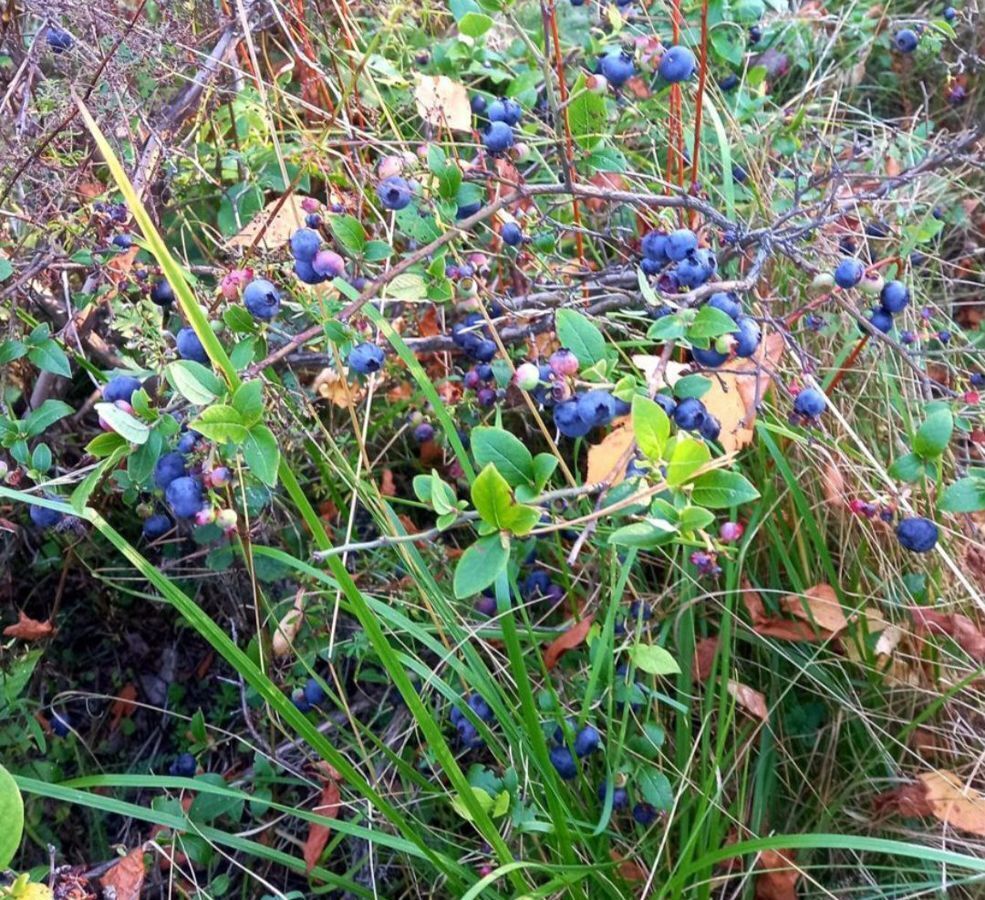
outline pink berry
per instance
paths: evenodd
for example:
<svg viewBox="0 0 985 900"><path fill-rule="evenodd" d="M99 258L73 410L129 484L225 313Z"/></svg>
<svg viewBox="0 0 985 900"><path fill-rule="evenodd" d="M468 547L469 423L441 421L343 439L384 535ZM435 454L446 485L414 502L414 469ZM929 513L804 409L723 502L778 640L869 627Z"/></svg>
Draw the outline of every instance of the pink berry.
<svg viewBox="0 0 985 900"><path fill-rule="evenodd" d="M722 524L719 533L720 539L724 542L734 542L739 540L742 536L744 532L744 526L738 522L729 521Z"/></svg>
<svg viewBox="0 0 985 900"><path fill-rule="evenodd" d="M229 509L222 509L216 516L216 523L225 531L229 532L236 529L238 519L238 515L235 510Z"/></svg>
<svg viewBox="0 0 985 900"><path fill-rule="evenodd" d="M221 487L230 482L230 473L228 468L224 467L217 467L208 474L208 478L209 484L213 487Z"/></svg>
<svg viewBox="0 0 985 900"><path fill-rule="evenodd" d="M204 507L196 513L195 518L196 525L203 526L208 525L214 522L216 517L215 510L211 507Z"/></svg>
<svg viewBox="0 0 985 900"><path fill-rule="evenodd" d="M382 159L378 165L378 176L380 180L400 175L404 167L404 158L400 155L390 155Z"/></svg>
<svg viewBox="0 0 985 900"><path fill-rule="evenodd" d="M345 270L345 260L337 253L330 250L322 250L317 253L312 262L312 267L318 275L331 278L336 278L343 274Z"/></svg>
<svg viewBox="0 0 985 900"><path fill-rule="evenodd" d="M307 213L312 214L318 212L320 205L318 201L311 197L306 197L302 199L301 204L302 209Z"/></svg>
<svg viewBox="0 0 985 900"><path fill-rule="evenodd" d="M557 375L562 377L575 375L578 371L579 367L579 361L573 352L565 348L562 348L551 355L549 362L551 370Z"/></svg>

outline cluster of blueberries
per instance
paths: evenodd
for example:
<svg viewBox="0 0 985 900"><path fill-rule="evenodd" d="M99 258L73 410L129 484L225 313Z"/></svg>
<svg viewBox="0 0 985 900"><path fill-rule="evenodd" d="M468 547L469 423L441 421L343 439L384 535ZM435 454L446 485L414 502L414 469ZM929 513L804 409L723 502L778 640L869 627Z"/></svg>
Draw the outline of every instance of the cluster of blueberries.
<svg viewBox="0 0 985 900"><path fill-rule="evenodd" d="M468 719L459 707L455 706L451 709L450 717L452 724L456 728L461 745L469 749L476 749L484 746L484 740L473 723ZM495 717L493 711L485 700L477 694L472 694L465 699L468 706L480 720L488 724L492 724Z"/></svg>
<svg viewBox="0 0 985 900"><path fill-rule="evenodd" d="M564 727L558 725L553 734L555 745L549 751L550 761L560 777L564 780L572 780L577 776L578 770L575 758L584 758L599 749L601 742L601 737L598 731L594 726L587 724L575 732L573 720L567 719ZM566 742L566 732L574 732L573 740L574 756Z"/></svg>
<svg viewBox="0 0 985 900"><path fill-rule="evenodd" d="M329 249L321 249L322 240L319 233L311 228L305 227L296 230L290 237L290 247L294 262L294 272L302 283L316 285L343 275L345 271L345 262L342 256Z"/></svg>
<svg viewBox="0 0 985 900"><path fill-rule="evenodd" d="M472 97L470 102L472 110L480 124L484 124L483 144L487 152L493 155L501 154L513 147L516 142L514 129L520 122L523 112L522 107L513 99L503 97L490 101L478 94Z"/></svg>
<svg viewBox="0 0 985 900"><path fill-rule="evenodd" d="M892 280L882 284L879 295L880 305L870 310L868 320L872 328L887 334L893 328L893 317L904 310L909 304L910 294L905 284L898 280ZM861 261L853 257L846 257L839 262L834 273L834 282L843 289L851 289L861 285L865 276L865 267Z"/></svg>
<svg viewBox="0 0 985 900"><path fill-rule="evenodd" d="M667 84L681 83L691 79L697 68L697 61L693 52L685 47L676 45L667 49L663 54L658 65L657 72L660 81ZM610 48L599 57L595 71L615 88L619 88L637 73L632 54L621 48Z"/></svg>
<svg viewBox="0 0 985 900"><path fill-rule="evenodd" d="M644 235L641 242L642 257L640 267L646 275L659 276L659 285L662 291L672 293L683 287L691 289L701 286L711 279L717 270L717 258L711 249L698 247L698 237L692 230L684 228L668 233L658 230L651 231Z"/></svg>

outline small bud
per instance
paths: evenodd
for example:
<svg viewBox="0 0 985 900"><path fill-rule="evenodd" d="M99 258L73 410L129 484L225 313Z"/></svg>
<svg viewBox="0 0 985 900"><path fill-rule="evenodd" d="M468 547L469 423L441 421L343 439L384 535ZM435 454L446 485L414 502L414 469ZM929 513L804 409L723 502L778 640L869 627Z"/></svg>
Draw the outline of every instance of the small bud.
<svg viewBox="0 0 985 900"><path fill-rule="evenodd" d="M885 282L883 277L877 272L873 273L867 274L858 285L858 289L864 293L871 295L877 295L881 292Z"/></svg>
<svg viewBox="0 0 985 900"><path fill-rule="evenodd" d="M606 93L608 89L608 81L604 76L597 74L588 77L586 81L586 86L589 91L595 93Z"/></svg>
<svg viewBox="0 0 985 900"><path fill-rule="evenodd" d="M204 507L196 513L195 518L196 525L203 526L211 524L215 521L216 517L215 510L209 506Z"/></svg>
<svg viewBox="0 0 985 900"><path fill-rule="evenodd" d="M535 364L530 362L526 362L517 367L514 378L515 383L520 390L526 391L530 391L538 386L540 379L539 367Z"/></svg>
<svg viewBox="0 0 985 900"><path fill-rule="evenodd" d="M216 515L215 522L226 532L230 532L236 529L238 519L238 515L236 511L231 509L223 509Z"/></svg>
<svg viewBox="0 0 985 900"><path fill-rule="evenodd" d="M377 171L378 176L381 180L400 175L404 167L404 158L400 155L390 155L385 157L379 162Z"/></svg>
<svg viewBox="0 0 985 900"><path fill-rule="evenodd" d="M823 272L816 275L812 281L809 290L814 293L824 293L832 290L835 283L832 273Z"/></svg>

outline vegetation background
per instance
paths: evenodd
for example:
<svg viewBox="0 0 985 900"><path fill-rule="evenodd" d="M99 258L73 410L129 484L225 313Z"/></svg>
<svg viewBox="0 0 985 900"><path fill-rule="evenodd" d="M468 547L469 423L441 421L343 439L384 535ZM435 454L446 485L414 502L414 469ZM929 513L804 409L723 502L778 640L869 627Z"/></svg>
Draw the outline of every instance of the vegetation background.
<svg viewBox="0 0 985 900"><path fill-rule="evenodd" d="M0 893L16 897L577 897L732 898L985 896L985 577L983 423L985 260L985 19L980 1L728 0L575 4L565 0L218 0L214 2L6 0L0 6L0 617L0 865L9 866ZM718 273L690 289L641 270L644 233L693 228ZM693 359L732 331L707 297L731 289L760 329L756 354L707 371ZM552 406L592 388L619 414L574 440L557 433ZM343 265L319 285L300 280L288 239L307 222ZM179 447L206 511L182 519L160 478L160 460ZM699 398L722 425L719 436L687 436L651 398ZM490 153L489 104L505 96L521 107L511 149ZM911 299L885 332L868 324L885 279L905 282ZM905 550L894 529L916 515L937 523L930 553ZM264 278L281 294L274 320L249 314L243 287ZM694 50L695 73L670 85L658 67L674 43ZM545 364L563 346L579 358L576 375L539 370L525 389L522 363ZM848 256L867 268L858 288L835 287L829 275ZM794 415L796 398L812 388L828 398L820 416ZM363 371L352 349L369 343L386 352L379 372ZM390 210L380 184L406 178L410 204ZM123 373L144 385L114 405L106 382ZM491 342L490 360L476 357L463 326Z"/></svg>

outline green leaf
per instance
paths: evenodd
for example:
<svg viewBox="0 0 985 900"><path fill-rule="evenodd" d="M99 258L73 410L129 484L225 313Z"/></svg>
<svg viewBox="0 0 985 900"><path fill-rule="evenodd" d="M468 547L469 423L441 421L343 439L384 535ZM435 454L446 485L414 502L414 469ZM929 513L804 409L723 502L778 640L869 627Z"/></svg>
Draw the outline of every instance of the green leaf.
<svg viewBox="0 0 985 900"><path fill-rule="evenodd" d="M0 366L6 365L11 362L24 356L28 353L28 348L23 342L14 339L10 339L0 342Z"/></svg>
<svg viewBox="0 0 985 900"><path fill-rule="evenodd" d="M666 479L668 486L678 486L687 482L695 472L707 463L711 457L710 451L707 445L689 436L679 434L674 444L668 461Z"/></svg>
<svg viewBox="0 0 985 900"><path fill-rule="evenodd" d="M691 499L695 504L713 509L721 509L743 504L758 498L760 494L750 482L739 473L719 469L704 473L696 478L692 486Z"/></svg>
<svg viewBox="0 0 985 900"><path fill-rule="evenodd" d="M674 800L674 792L670 781L662 772L648 768L638 774L636 783L639 791L645 801L660 811L668 811L673 808Z"/></svg>
<svg viewBox="0 0 985 900"><path fill-rule="evenodd" d="M260 421L263 413L263 386L259 379L242 383L234 392L232 399L232 405L242 416L243 422L248 428Z"/></svg>
<svg viewBox="0 0 985 900"><path fill-rule="evenodd" d="M677 340L685 336L685 326L680 314L672 314L663 316L655 321L647 331L647 337L652 340L661 341Z"/></svg>
<svg viewBox="0 0 985 900"><path fill-rule="evenodd" d="M494 806L494 799L487 791L482 788L474 786L470 786L471 791L478 805L482 808L484 812L490 812ZM460 794L456 794L452 801L452 806L455 811L460 817L469 822L474 822L473 817L466 805Z"/></svg>
<svg viewBox="0 0 985 900"><path fill-rule="evenodd" d="M164 448L164 436L158 428L153 428L150 433L146 442L127 458L127 471L132 483L136 485L141 485L149 479L153 471L154 467Z"/></svg>
<svg viewBox="0 0 985 900"><path fill-rule="evenodd" d="M48 399L43 402L41 406L29 413L24 420L24 431L26 438L35 437L41 434L50 426L73 412L72 407L60 400Z"/></svg>
<svg viewBox="0 0 985 900"><path fill-rule="evenodd" d="M915 453L909 453L896 459L889 467L889 474L896 479L908 483L915 483L926 474L925 464Z"/></svg>
<svg viewBox="0 0 985 900"><path fill-rule="evenodd" d="M199 363L188 360L180 360L170 364L165 371L166 376L175 389L187 400L195 406L204 406L210 404L223 392L223 385L221 381L210 369Z"/></svg>
<svg viewBox="0 0 985 900"><path fill-rule="evenodd" d="M933 459L940 456L948 446L954 428L953 418L950 408L944 403L933 403L928 405L927 410L928 414L926 419L919 428L913 440L913 449L916 454L925 459Z"/></svg>
<svg viewBox="0 0 985 900"><path fill-rule="evenodd" d="M474 12L467 12L458 23L459 32L469 37L476 38L480 37L492 27L493 21L491 17L482 13Z"/></svg>
<svg viewBox="0 0 985 900"><path fill-rule="evenodd" d="M350 215L336 215L329 218L329 227L334 237L345 250L351 254L358 255L363 251L367 241L366 231L358 219Z"/></svg>
<svg viewBox="0 0 985 900"><path fill-rule="evenodd" d="M673 392L676 397L683 399L689 397L699 399L711 388L711 380L706 376L694 374L695 375L688 375L678 379L673 386Z"/></svg>
<svg viewBox="0 0 985 900"><path fill-rule="evenodd" d="M687 337L701 339L714 338L733 333L736 329L736 322L726 313L715 307L705 305L700 308L691 324L687 329Z"/></svg>
<svg viewBox="0 0 985 900"><path fill-rule="evenodd" d="M217 404L204 409L201 414L189 427L199 432L209 439L221 443L227 443L242 444L246 439L249 432L239 411L230 405L222 404Z"/></svg>
<svg viewBox="0 0 985 900"><path fill-rule="evenodd" d="M606 342L600 330L582 314L570 309L561 309L556 313L555 322L556 334L561 345L574 353L578 360L581 368L591 366L605 358Z"/></svg>
<svg viewBox="0 0 985 900"><path fill-rule="evenodd" d="M450 514L457 514L456 497L454 489L443 481L436 470L432 470L430 477L429 500L436 513L442 516Z"/></svg>
<svg viewBox="0 0 985 900"><path fill-rule="evenodd" d="M525 445L511 433L499 428L480 426L473 429L470 435L473 454L480 469L491 463L512 487L533 482L536 476L533 457Z"/></svg>
<svg viewBox="0 0 985 900"><path fill-rule="evenodd" d="M514 534L521 535L528 533L536 524L540 517L540 513L537 509L519 504L514 501L508 482L499 472L493 463L488 463L473 482L471 493L473 504L484 522L500 530L507 530Z"/></svg>
<svg viewBox="0 0 985 900"><path fill-rule="evenodd" d="M948 486L942 495L938 503L938 509L943 512L954 513L971 513L985 510L985 470L973 470L969 475Z"/></svg>
<svg viewBox="0 0 985 900"><path fill-rule="evenodd" d="M701 530L707 528L715 519L714 514L703 508L698 506L689 506L679 511L678 517L678 524L681 531L687 532Z"/></svg>
<svg viewBox="0 0 985 900"><path fill-rule="evenodd" d="M240 448L245 461L251 472L265 484L271 487L277 483L277 472L280 461L280 451L275 436L269 428L262 424L254 424L249 430Z"/></svg>
<svg viewBox="0 0 985 900"><path fill-rule="evenodd" d="M638 395L632 399L632 423L634 435L640 450L650 459L657 460L661 458L670 433L670 421L663 409L654 400Z"/></svg>
<svg viewBox="0 0 985 900"><path fill-rule="evenodd" d="M646 521L633 523L619 528L610 535L609 543L615 546L650 548L672 540L678 530L672 524L664 520L651 518Z"/></svg>
<svg viewBox="0 0 985 900"><path fill-rule="evenodd" d="M256 331L256 322L248 311L243 306L235 305L227 308L222 315L222 320L232 332L243 334L249 334Z"/></svg>
<svg viewBox="0 0 985 900"><path fill-rule="evenodd" d="M574 95L567 108L568 122L575 142L584 150L590 150L602 142L608 130L606 103L604 95L588 90L585 86L585 77L580 75L573 89Z"/></svg>
<svg viewBox="0 0 985 900"><path fill-rule="evenodd" d="M244 804L242 797L231 796L225 793L212 793L203 791L194 793L194 798L188 811L188 818L195 822L207 824L223 816L236 820L240 818ZM206 773L195 778L194 780L225 788L226 783L222 776L216 773Z"/></svg>
<svg viewBox="0 0 985 900"><path fill-rule="evenodd" d="M374 240L368 242L364 248L363 257L367 262L378 262L389 258L394 252L393 247L384 241ZM459 180L461 175L459 171ZM456 167L455 171L458 171Z"/></svg>
<svg viewBox="0 0 985 900"><path fill-rule="evenodd" d="M45 473L50 467L52 463L52 454L50 448L44 443L40 443L35 446L31 456L31 468L40 473Z"/></svg>
<svg viewBox="0 0 985 900"><path fill-rule="evenodd" d="M107 423L113 431L125 438L130 443L139 445L143 444L148 440L150 433L150 427L129 413L111 403L100 402L95 404L95 410L101 419Z"/></svg>
<svg viewBox="0 0 985 900"><path fill-rule="evenodd" d="M679 674L681 670L676 660L666 649L657 645L637 644L629 649L629 655L636 667L643 671L653 675L659 676Z"/></svg>
<svg viewBox="0 0 985 900"><path fill-rule="evenodd" d="M115 467L124 456L129 453L130 447L125 443L116 448L110 456L100 462L73 491L69 499L70 504L75 511L80 514L83 512L92 493L106 474Z"/></svg>
<svg viewBox="0 0 985 900"><path fill-rule="evenodd" d="M0 282L5 281L14 271L12 264L5 258L0 258ZM1 862L0 865L4 865Z"/></svg>
<svg viewBox="0 0 985 900"><path fill-rule="evenodd" d="M457 599L464 599L475 595L493 583L498 575L507 565L509 558L509 546L504 544L499 534L494 534L480 539L464 551L456 566L453 583L454 594Z"/></svg>
<svg viewBox="0 0 985 900"><path fill-rule="evenodd" d="M85 451L89 454L97 458L109 456L119 447L128 447L129 445L125 438L114 432L105 432L92 439L86 446Z"/></svg>
<svg viewBox="0 0 985 900"><path fill-rule="evenodd" d="M0 869L4 869L11 863L18 848L23 834L24 814L22 797L18 788L8 771L0 764L0 822L4 823L0 831Z"/></svg>
<svg viewBox="0 0 985 900"><path fill-rule="evenodd" d="M397 276L388 283L385 289L385 295L396 300L411 301L418 301L427 297L427 285L423 276L414 272L406 272Z"/></svg>

